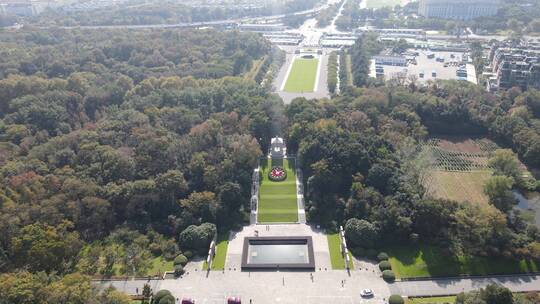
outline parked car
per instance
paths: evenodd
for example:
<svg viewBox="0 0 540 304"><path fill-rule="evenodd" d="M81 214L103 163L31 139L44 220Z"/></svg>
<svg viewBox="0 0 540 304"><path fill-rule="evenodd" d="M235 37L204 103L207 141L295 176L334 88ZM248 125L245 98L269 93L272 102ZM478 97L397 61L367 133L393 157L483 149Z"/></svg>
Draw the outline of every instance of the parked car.
<svg viewBox="0 0 540 304"><path fill-rule="evenodd" d="M362 298L369 298L374 296L374 294L372 290L370 289L365 289L363 290L362 290L360 294Z"/></svg>
<svg viewBox="0 0 540 304"><path fill-rule="evenodd" d="M181 300L181 304L195 304L195 301L193 299L189 298L184 298Z"/></svg>
<svg viewBox="0 0 540 304"><path fill-rule="evenodd" d="M227 300L227 304L241 304L241 300L240 297L229 297Z"/></svg>

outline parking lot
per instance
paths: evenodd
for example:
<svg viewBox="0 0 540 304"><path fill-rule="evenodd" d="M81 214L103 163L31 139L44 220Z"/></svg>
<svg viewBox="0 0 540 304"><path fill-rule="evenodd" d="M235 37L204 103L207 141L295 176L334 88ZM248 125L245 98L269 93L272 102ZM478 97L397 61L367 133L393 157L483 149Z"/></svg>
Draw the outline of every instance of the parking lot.
<svg viewBox="0 0 540 304"><path fill-rule="evenodd" d="M418 53L418 56L405 56L408 58L415 58L416 64L410 63L406 66L376 65L384 68L384 79L388 80L406 75L406 78L415 77L418 82L423 83L431 80L442 79L447 80L458 79L456 73L458 69L463 68L467 71L467 76L466 80L473 83L477 83L475 70L473 64L462 64L462 59L465 53L455 52L434 52L423 50L411 50L406 53ZM377 77L375 61L371 60L370 77ZM432 54L433 58L428 58L428 54ZM437 57L443 60L437 62Z"/></svg>

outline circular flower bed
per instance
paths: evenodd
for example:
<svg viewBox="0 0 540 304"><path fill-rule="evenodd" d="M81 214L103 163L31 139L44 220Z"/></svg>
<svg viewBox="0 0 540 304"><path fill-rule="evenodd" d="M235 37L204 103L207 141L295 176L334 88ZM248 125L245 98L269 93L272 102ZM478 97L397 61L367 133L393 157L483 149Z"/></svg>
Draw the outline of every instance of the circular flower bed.
<svg viewBox="0 0 540 304"><path fill-rule="evenodd" d="M287 176L287 174L286 170L281 167L273 167L270 171L268 175L270 180L276 182L285 180Z"/></svg>

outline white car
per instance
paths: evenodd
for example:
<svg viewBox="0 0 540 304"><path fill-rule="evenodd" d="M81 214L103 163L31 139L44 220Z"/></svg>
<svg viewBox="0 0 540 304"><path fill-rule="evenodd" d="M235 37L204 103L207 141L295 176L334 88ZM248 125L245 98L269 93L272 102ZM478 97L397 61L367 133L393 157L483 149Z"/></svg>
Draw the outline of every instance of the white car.
<svg viewBox="0 0 540 304"><path fill-rule="evenodd" d="M370 289L365 289L363 290L362 290L360 294L362 298L364 298L373 297L374 295L373 291Z"/></svg>

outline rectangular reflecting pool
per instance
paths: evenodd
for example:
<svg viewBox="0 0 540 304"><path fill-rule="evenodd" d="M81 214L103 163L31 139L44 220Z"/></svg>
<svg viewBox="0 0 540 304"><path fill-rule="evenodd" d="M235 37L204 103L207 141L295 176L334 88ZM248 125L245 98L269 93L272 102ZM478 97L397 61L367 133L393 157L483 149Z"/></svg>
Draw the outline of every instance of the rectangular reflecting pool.
<svg viewBox="0 0 540 304"><path fill-rule="evenodd" d="M311 237L249 237L244 239L244 244L242 256L242 270L269 269L314 269L314 257Z"/></svg>

